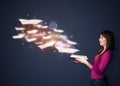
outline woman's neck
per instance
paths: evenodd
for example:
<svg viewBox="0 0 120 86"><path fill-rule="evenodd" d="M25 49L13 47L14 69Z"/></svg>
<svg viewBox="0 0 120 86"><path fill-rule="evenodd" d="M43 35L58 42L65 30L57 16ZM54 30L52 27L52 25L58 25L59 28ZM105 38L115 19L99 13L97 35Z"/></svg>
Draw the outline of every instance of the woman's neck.
<svg viewBox="0 0 120 86"><path fill-rule="evenodd" d="M103 49L100 53L101 56L106 50L106 46L103 46Z"/></svg>

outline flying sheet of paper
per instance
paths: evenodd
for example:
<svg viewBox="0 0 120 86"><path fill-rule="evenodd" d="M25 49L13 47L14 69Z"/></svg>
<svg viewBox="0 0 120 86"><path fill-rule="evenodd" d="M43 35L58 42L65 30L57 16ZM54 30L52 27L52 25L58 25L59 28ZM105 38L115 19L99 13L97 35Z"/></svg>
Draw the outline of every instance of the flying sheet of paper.
<svg viewBox="0 0 120 86"><path fill-rule="evenodd" d="M69 57L74 58L84 58L88 60L87 56L83 55L79 55L73 54Z"/></svg>
<svg viewBox="0 0 120 86"><path fill-rule="evenodd" d="M40 49L51 48L59 52L59 53L63 53L72 54L79 51L79 50L75 48L75 46L77 43L68 39L70 38L68 36L63 34L64 30L60 29L57 28L57 24L54 22L53 21L50 25L49 23L49 27L47 24L45 24L43 20L35 19L19 19L19 20L21 24L19 27L15 27L15 30L20 32L16 35L11 37L13 37L13 39L22 39L22 38L26 40L28 42L33 43L39 47Z"/></svg>

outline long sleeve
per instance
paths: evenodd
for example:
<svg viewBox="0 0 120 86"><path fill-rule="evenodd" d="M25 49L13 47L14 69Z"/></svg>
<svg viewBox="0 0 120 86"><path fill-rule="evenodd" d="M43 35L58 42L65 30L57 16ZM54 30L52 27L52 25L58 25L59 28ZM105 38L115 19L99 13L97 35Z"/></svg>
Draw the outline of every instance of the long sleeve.
<svg viewBox="0 0 120 86"><path fill-rule="evenodd" d="M111 55L112 56L110 51L109 51L105 53L102 58L99 68L99 72L102 73L104 72L111 59Z"/></svg>
<svg viewBox="0 0 120 86"><path fill-rule="evenodd" d="M97 61L96 59L93 65L92 72L92 77L98 77L102 76L100 77L104 76L104 72L110 61L112 56L112 52L109 50L103 54L100 58L100 60L97 59Z"/></svg>

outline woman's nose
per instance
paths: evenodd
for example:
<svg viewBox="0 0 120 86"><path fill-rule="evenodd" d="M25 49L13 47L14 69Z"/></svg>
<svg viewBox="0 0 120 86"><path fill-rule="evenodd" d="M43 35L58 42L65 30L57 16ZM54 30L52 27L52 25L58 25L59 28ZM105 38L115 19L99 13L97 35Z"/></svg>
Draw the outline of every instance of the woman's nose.
<svg viewBox="0 0 120 86"><path fill-rule="evenodd" d="M100 41L100 37L98 40Z"/></svg>

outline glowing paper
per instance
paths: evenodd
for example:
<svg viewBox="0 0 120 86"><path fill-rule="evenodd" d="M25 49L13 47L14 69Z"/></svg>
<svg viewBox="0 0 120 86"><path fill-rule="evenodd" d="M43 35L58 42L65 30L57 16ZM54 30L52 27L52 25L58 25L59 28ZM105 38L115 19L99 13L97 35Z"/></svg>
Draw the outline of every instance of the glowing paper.
<svg viewBox="0 0 120 86"><path fill-rule="evenodd" d="M43 20L35 19L19 19L19 20L21 24L20 26L15 28L16 31L19 31L19 34L15 36L13 36L13 39L22 39L22 38L26 40L28 42L34 43L35 44L41 49L50 48L50 47L54 48L60 53L67 53L72 54L79 51L79 50L74 48L74 45L78 44L77 43L70 40L68 38L66 35L63 35L64 30L58 29L56 27L58 26L54 23L56 22L51 22L55 25L54 26L56 26L54 29L53 26L51 26L50 27L45 24L42 23L44 23Z"/></svg>
<svg viewBox="0 0 120 86"><path fill-rule="evenodd" d="M26 24L37 24L43 21L44 20L34 19L30 19L32 20L26 19L20 19L18 20L22 23L21 24L25 25Z"/></svg>

